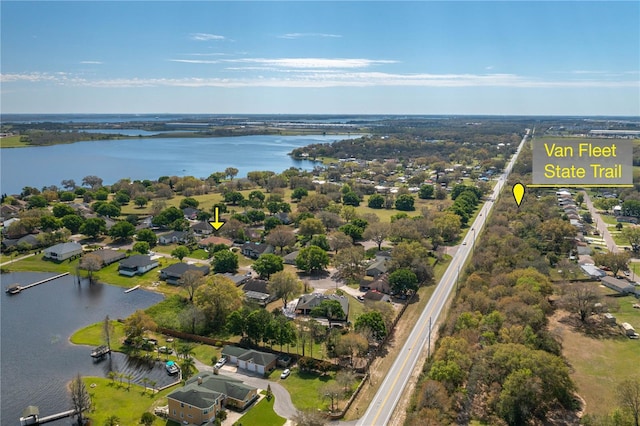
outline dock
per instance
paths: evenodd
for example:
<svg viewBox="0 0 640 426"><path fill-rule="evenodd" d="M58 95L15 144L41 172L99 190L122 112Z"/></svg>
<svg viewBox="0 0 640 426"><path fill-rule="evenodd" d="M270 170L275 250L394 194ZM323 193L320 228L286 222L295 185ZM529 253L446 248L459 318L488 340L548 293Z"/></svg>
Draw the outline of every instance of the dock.
<svg viewBox="0 0 640 426"><path fill-rule="evenodd" d="M42 417L41 418L39 414L39 410L37 406L29 406L23 411L22 416L19 420L21 426L35 425L39 425L57 420L75 415L76 411L73 409L51 415Z"/></svg>
<svg viewBox="0 0 640 426"><path fill-rule="evenodd" d="M39 424L41 424L49 422L68 417L72 416L76 413L74 409L70 410L51 415L40 418L39 419Z"/></svg>
<svg viewBox="0 0 640 426"><path fill-rule="evenodd" d="M128 293L133 291L139 288L140 286L141 285L137 285L124 291L124 293Z"/></svg>
<svg viewBox="0 0 640 426"><path fill-rule="evenodd" d="M22 286L15 284L9 287L7 290L10 294L16 294L22 291L41 284L52 281L65 276L69 275L69 271L61 274L35 282L24 286Z"/></svg>

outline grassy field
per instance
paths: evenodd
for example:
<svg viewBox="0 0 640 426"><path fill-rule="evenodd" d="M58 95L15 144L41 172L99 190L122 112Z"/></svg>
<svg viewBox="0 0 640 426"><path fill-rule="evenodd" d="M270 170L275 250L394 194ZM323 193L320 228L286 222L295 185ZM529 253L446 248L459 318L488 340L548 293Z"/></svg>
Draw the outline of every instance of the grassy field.
<svg viewBox="0 0 640 426"><path fill-rule="evenodd" d="M616 396L616 385L629 376L638 374L638 362L640 351L640 341L627 338L622 335L615 337L593 337L557 321L557 314L551 321L550 329L561 336L563 352L572 368L571 378L575 381L579 393L586 403L585 413L596 415L605 415L611 413L618 404ZM617 311L612 312L618 323L629 322L636 328L640 327L640 310L631 308L633 304L638 302L635 298L628 296L614 298L619 307ZM602 294L612 294L609 290L601 287Z"/></svg>
<svg viewBox="0 0 640 426"><path fill-rule="evenodd" d="M8 137L0 138L0 148L11 148L26 147L31 146L28 144L20 141L21 135L16 135L18 136L12 136Z"/></svg>
<svg viewBox="0 0 640 426"><path fill-rule="evenodd" d="M261 400L237 421L238 424L247 425L274 426L282 426L286 421L286 419L279 416L274 412L273 408L275 401L275 397L273 397L268 401L266 397Z"/></svg>
<svg viewBox="0 0 640 426"><path fill-rule="evenodd" d="M127 384L120 385L108 379L95 377L85 377L83 379L92 398L93 406L91 412L86 414L92 421L93 425L103 425L108 418L113 415L118 417L120 425L135 425L140 423L141 416L145 411L153 412L153 408L157 406L166 405L166 395L172 392L174 389L170 388L155 394L133 383L129 389ZM157 420L155 424L161 424Z"/></svg>
<svg viewBox="0 0 640 426"><path fill-rule="evenodd" d="M293 404L300 410L308 409L315 410L319 408L326 411L330 408L328 402L324 401L321 406L318 403L320 399L319 389L326 384L335 380L335 373L330 373L323 375L307 372L302 372L297 369L293 370L288 378L283 380L279 378L282 370L277 369L270 374L269 378L281 384L290 394Z"/></svg>

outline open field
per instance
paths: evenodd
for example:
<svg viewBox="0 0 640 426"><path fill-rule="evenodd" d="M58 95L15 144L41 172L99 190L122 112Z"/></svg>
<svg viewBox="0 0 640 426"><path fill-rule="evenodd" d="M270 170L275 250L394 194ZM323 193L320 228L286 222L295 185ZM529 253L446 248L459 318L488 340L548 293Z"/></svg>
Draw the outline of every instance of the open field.
<svg viewBox="0 0 640 426"><path fill-rule="evenodd" d="M616 385L629 376L638 374L638 354L640 354L640 341L627 338L621 334L615 337L595 337L588 335L569 324L559 321L568 314L563 311L559 311L550 318L549 330L560 337L562 342L563 353L572 368L571 378L575 381L579 395L586 401L585 413L595 415L604 415L609 414L619 405L616 396ZM613 298L619 306L618 310L612 312L618 323L629 322L636 328L640 327L640 310L631 308L633 304L639 301L631 296ZM602 294L607 295L613 294L609 290L600 287Z"/></svg>
<svg viewBox="0 0 640 426"><path fill-rule="evenodd" d="M28 144L20 141L21 136L19 135L15 135L17 136L12 136L1 138L0 139L0 148L10 148L27 147L30 145Z"/></svg>

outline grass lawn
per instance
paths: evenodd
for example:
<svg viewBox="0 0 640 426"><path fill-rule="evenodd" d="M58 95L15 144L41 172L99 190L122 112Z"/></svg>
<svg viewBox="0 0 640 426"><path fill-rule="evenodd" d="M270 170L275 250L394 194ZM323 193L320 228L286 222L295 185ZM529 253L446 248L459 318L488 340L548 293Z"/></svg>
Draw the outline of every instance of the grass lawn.
<svg viewBox="0 0 640 426"><path fill-rule="evenodd" d="M48 260L44 260L42 254L37 254L10 264L3 267L3 270L11 272L49 272L62 273L67 272L74 273L79 262L78 259L70 261L66 260L60 263ZM4 262L7 258L3 256L3 260Z"/></svg>
<svg viewBox="0 0 640 426"><path fill-rule="evenodd" d="M0 139L0 148L9 148L26 147L31 146L28 144L20 141L21 136L19 135L15 135L17 136L12 136L1 138Z"/></svg>
<svg viewBox="0 0 640 426"><path fill-rule="evenodd" d="M71 336L70 341L78 345L99 346L105 343L102 336L103 324L102 322L90 325L78 330ZM111 323L113 326L113 333L111 336L111 347L115 350L119 350L120 344L125 339L124 324L112 320Z"/></svg>
<svg viewBox="0 0 640 426"><path fill-rule="evenodd" d="M85 377L83 379L92 398L93 404L92 412L86 413L94 425L103 425L108 417L114 415L118 417L120 425L134 425L139 424L142 414L147 411L152 412L156 406L166 405L166 395L172 392L174 389L170 388L155 394L145 390L140 386L132 384L129 390L127 384L121 385L115 384L109 379L94 377Z"/></svg>
<svg viewBox="0 0 640 426"><path fill-rule="evenodd" d="M281 426L285 424L286 419L279 416L274 412L273 408L275 400L275 396L269 400L265 397L254 406L249 409L247 413L242 416L237 422L239 424L246 425L275 426Z"/></svg>
<svg viewBox="0 0 640 426"><path fill-rule="evenodd" d="M290 376L283 380L279 378L282 371L280 368L271 373L269 378L280 383L290 393L293 404L300 410L309 409L315 410L319 408L323 410L327 410L329 406L327 402L323 402L321 406L318 404L320 400L319 389L326 384L335 380L335 373L331 373L323 375L307 372L302 372L297 369L292 370Z"/></svg>

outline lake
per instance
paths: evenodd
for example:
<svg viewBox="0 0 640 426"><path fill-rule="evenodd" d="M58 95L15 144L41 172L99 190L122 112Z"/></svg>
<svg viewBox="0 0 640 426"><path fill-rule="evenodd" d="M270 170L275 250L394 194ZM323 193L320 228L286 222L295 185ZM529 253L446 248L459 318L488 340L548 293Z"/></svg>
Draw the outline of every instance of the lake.
<svg viewBox="0 0 640 426"><path fill-rule="evenodd" d="M94 362L90 355L91 347L74 345L69 342L70 336L78 329L103 320L107 314L112 319L125 318L138 309L144 309L163 300L162 295L142 290L138 290L125 294L122 288L103 284L89 284L85 281L79 286L72 275L33 287L15 295L6 294L3 289L13 283L25 285L57 274L49 273L12 273L0 275L0 287L3 291L0 295L0 316L1 332L0 341L1 407L0 425L5 426L15 426L24 408L30 405L39 406L41 415L48 415L71 409L66 384L76 375L105 377L110 368L122 372L129 372L135 375L138 382L145 376L158 381L158 385L171 383L171 379L162 368L150 370L129 364L126 355L115 353L100 362ZM71 425L71 418L48 423L54 425Z"/></svg>
<svg viewBox="0 0 640 426"><path fill-rule="evenodd" d="M296 148L316 143L328 143L344 139L361 137L359 135L315 135L293 136L262 135L235 137L209 138L164 138L144 139L136 138L116 140L83 142L50 146L4 149L0 150L0 191L7 194L20 193L23 187L28 186L39 188L50 185L59 185L63 179L73 179L79 185L85 176L94 175L101 177L105 184L111 184L122 178L154 180L165 175L207 177L214 172L223 171L228 167L236 167L239 171L238 177L245 176L249 171L264 170L281 172L291 167L312 170L315 162L295 160L286 154Z"/></svg>

